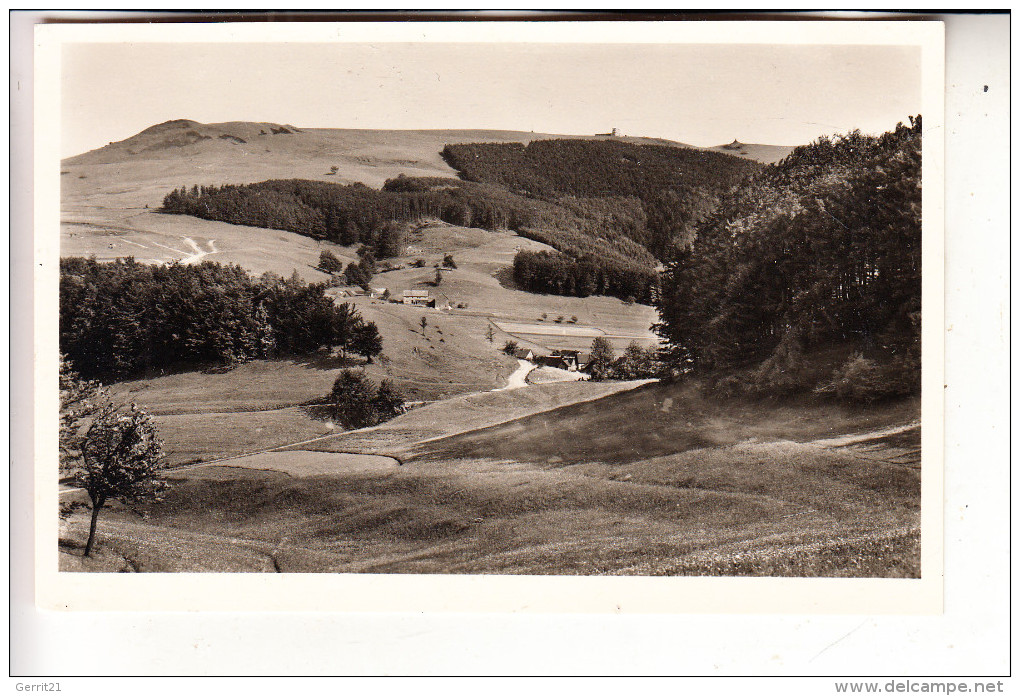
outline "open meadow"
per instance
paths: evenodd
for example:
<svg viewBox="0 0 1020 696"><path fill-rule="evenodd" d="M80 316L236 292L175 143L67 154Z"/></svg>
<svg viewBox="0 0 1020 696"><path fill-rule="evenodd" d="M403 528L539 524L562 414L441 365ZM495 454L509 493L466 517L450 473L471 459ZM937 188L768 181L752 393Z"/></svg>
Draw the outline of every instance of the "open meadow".
<svg viewBox="0 0 1020 696"><path fill-rule="evenodd" d="M176 470L174 487L165 503L112 511L102 523L103 542L89 569L159 571L527 573L532 574L657 574L873 576L916 577L919 573L919 430L914 403L864 412L852 409L833 414L813 403L788 403L765 414L751 402L703 400L690 390L654 384L637 388L570 382L455 399L418 409L377 428L329 436L306 446ZM64 524L62 568L85 569L76 553L87 531L87 515L78 512ZM591 441L570 433L585 412L602 414L601 438ZM569 403L610 389L617 393ZM492 424L501 414L519 417ZM832 432L857 434L831 439Z"/></svg>

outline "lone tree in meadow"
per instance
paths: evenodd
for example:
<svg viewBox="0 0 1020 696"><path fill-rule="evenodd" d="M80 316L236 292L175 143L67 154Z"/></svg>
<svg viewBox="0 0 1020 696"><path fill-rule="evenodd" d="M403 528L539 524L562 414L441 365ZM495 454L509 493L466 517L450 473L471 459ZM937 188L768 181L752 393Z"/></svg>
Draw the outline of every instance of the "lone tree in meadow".
<svg viewBox="0 0 1020 696"><path fill-rule="evenodd" d="M610 342L602 336L598 336L593 340L588 368L592 381L600 381L609 378L614 360L614 351Z"/></svg>
<svg viewBox="0 0 1020 696"><path fill-rule="evenodd" d="M327 399L329 409L334 420L348 428L358 428L370 426L390 419L404 412L405 408L404 397L389 380L383 380L377 389L371 380L361 372L350 370L343 370L338 376Z"/></svg>
<svg viewBox="0 0 1020 696"><path fill-rule="evenodd" d="M329 408L334 419L346 427L351 428L360 428L375 424L375 412L374 401L377 397L377 393L371 381L362 373L344 369L335 380L328 398Z"/></svg>
<svg viewBox="0 0 1020 696"><path fill-rule="evenodd" d="M88 493L92 509L89 535L83 555L89 558L94 545L99 515L108 500L113 499L129 502L157 498L168 487L163 477L163 458L162 445L150 416L132 404L127 407L111 402L102 388L96 382L83 382L71 372L67 363L62 362L61 391L60 474Z"/></svg>
<svg viewBox="0 0 1020 696"><path fill-rule="evenodd" d="M419 322L421 327L423 336L427 335L426 334L426 329L428 324L427 317L422 316Z"/></svg>

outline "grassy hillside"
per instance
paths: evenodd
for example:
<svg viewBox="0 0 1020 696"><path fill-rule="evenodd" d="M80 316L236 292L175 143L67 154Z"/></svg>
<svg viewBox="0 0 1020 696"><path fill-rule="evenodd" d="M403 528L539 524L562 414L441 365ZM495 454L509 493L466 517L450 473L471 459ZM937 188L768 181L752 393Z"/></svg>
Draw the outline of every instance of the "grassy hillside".
<svg viewBox="0 0 1020 696"><path fill-rule="evenodd" d="M435 310L331 293L380 327L384 353L363 368L372 380L391 379L411 400L429 402L377 427L343 433L314 407L344 365L325 351L294 359L252 361L227 371L167 374L113 384L114 396L152 411L172 464L180 464L167 500L133 509L114 505L101 516L96 557L82 559L89 510L79 510L60 524L61 569L76 571L536 573L917 577L920 572L919 406L915 398L865 407L837 406L810 396L780 400L706 397L700 384L554 383L497 392L518 364L499 350L508 338L541 351L606 334L618 349L634 338L650 345L654 308L609 297L573 297L525 292L514 280L511 261L520 252L553 252L553 247L512 233L434 222L412 226L396 270L377 273L371 284L396 294L426 288L440 303ZM448 142L530 142L541 134L449 131L396 132L303 130L280 124L171 122L63 163L61 254L193 263L205 259L237 263L256 275L266 271L318 281L328 277L314 268L322 249L353 262L356 248L296 234L154 212L167 191L195 182L238 183L292 178L376 186L403 173L439 185L456 174L438 154ZM654 199L654 224L678 234L705 211L688 210L674 219L665 214L684 201L667 194ZM617 224L598 202L566 196L556 204ZM448 253L457 263L436 279L436 267Z"/></svg>
<svg viewBox="0 0 1020 696"><path fill-rule="evenodd" d="M162 211L243 225L280 229L343 244L364 243L378 250L377 255L392 256L392 234L385 231L392 221L411 222L431 219L492 230L509 229L553 247L561 254L525 254L514 267L517 284L532 291L577 296L608 295L648 302L655 293L655 257L668 258L677 244L686 244L692 224L712 210L718 197L757 167L746 160L696 149L606 140L558 139L516 143L447 144L441 156L469 182L455 182L439 177L394 177L379 192L360 183L345 185L298 178L277 179L242 185L203 180L171 190L162 200ZM214 139L193 129L177 132L167 146L163 141L142 150L197 146ZM299 136L283 126L260 138ZM222 135L215 139L245 145L245 139ZM327 175L340 173L334 164ZM179 128L194 126L186 121Z"/></svg>
<svg viewBox="0 0 1020 696"><path fill-rule="evenodd" d="M632 382L588 382L582 383L561 381L525 388L484 392L460 396L430 403L375 427L337 434L307 445L303 444L288 449L306 451L372 453L377 452L405 457L419 442L440 440L455 434L474 431L571 404L596 401L608 395L633 389L640 383Z"/></svg>
<svg viewBox="0 0 1020 696"><path fill-rule="evenodd" d="M83 564L79 549L87 530L87 515L74 515L63 528L63 568L85 570L308 572L353 572L760 575L916 577L919 573L919 529L916 403L871 413L849 411L832 415L805 402L771 410L754 403L705 401L683 387L649 386L461 435L423 442L443 431L458 409L493 415L492 403L450 402L431 417L424 409L362 434L361 444L403 447L416 438L420 455L395 466L392 460L301 449L178 472L176 485L166 503L144 508L144 518L125 510L114 511L101 523L99 555ZM618 457L595 456L569 434L577 422L604 413L589 432L597 432L615 418ZM678 425L657 442L650 438L636 439L624 425L663 409ZM589 385L564 384L484 397L505 403L546 390L532 405ZM321 449L359 446L354 434L315 443ZM505 443L509 425L529 424L515 436L523 447L511 450ZM752 421L726 438L719 438L720 425L745 422ZM859 428L862 434L835 439L818 434ZM470 442L477 452L452 446Z"/></svg>
<svg viewBox="0 0 1020 696"><path fill-rule="evenodd" d="M186 217L154 214L170 190L195 183L244 184L273 179L304 179L345 184L360 182L377 189L396 176L456 178L457 174L439 155L446 144L453 142L529 142L534 139L572 137L530 132L463 130L399 131L328 129L298 129L281 124L241 122L209 124L180 120L154 126L128 139L61 161L61 254L65 256L97 256L100 260L133 255L140 260L164 261L190 258L203 252L212 260L235 262L256 273L268 270L286 276L296 269L308 282L325 279L314 269L321 246L338 252L326 242L318 243L298 235L259 228L239 227ZM272 133L284 127L291 132ZM647 142L639 138L628 138L633 142Z"/></svg>
<svg viewBox="0 0 1020 696"><path fill-rule="evenodd" d="M74 193L78 188L71 176L91 173L133 184L149 179L172 179L171 187L185 183L179 176L198 170L207 173L210 181L218 183L242 183L271 178L302 178L340 181L346 183L358 181L377 188L386 180L402 173L411 176L457 175L439 156L444 145L453 142L510 142L527 143L533 140L567 136L529 132L485 130L427 130L403 131L348 129L308 129L274 123L238 122L208 124L182 119L155 125L130 138L63 160L63 169L69 171L67 184ZM657 139L629 138L633 142L651 142L671 144ZM105 171L101 165L116 165L122 172ZM334 175L328 175L334 164L340 170ZM253 171L263 174L260 179L250 178ZM145 162L158 163L159 167L144 167Z"/></svg>
<svg viewBox="0 0 1020 696"><path fill-rule="evenodd" d="M757 401L740 400L720 401L703 397L697 385L649 384L638 389L610 396L597 401L566 406L477 431L433 441L414 450L414 457L430 460L483 457L559 465L589 462L621 464L697 449L732 446L748 440L812 440L830 434L874 430L909 421L920 406L917 401L899 402L881 409L839 406L811 400L765 405Z"/></svg>
<svg viewBox="0 0 1020 696"><path fill-rule="evenodd" d="M410 307L367 297L346 298L366 320L376 324L383 338L383 355L364 370L373 380L390 379L412 400L432 400L500 388L517 363L500 351L505 341L513 339L542 351L561 346L555 336L529 336L530 342L502 331L494 321L553 325L552 318L578 316L578 327L596 327L607 334L628 337L615 340L621 349L635 336L645 343L657 340L650 330L655 311L645 305L629 305L612 297L579 298L537 295L514 289L505 271L517 248L544 248L537 243L506 233L494 234L475 229L436 225L413 232L409 239L410 255L395 261L425 258L426 266L377 274L372 283L398 296L408 289L426 289L455 308L448 311ZM298 407L326 395L342 366L338 360L319 355L297 360L254 361L219 374L193 371L122 382L111 386L115 394L153 413L174 462L248 452L331 432L328 425ZM445 272L442 285L434 288L434 266L448 253L453 253L459 268ZM279 243L279 257L286 260L287 244ZM428 325L423 336L419 321L424 315Z"/></svg>

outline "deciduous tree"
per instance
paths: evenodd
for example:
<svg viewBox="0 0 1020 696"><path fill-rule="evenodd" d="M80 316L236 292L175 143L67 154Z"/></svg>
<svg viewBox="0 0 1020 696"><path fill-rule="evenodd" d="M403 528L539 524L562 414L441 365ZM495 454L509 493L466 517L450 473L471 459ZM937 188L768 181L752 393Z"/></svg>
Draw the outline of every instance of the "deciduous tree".
<svg viewBox="0 0 1020 696"><path fill-rule="evenodd" d="M98 518L105 504L112 499L128 502L157 497L168 487L163 475L163 460L162 445L150 416L133 404L126 406L114 404L96 383L83 382L71 373L62 369L61 382L61 476L87 492L92 508L89 535L83 555L90 556L95 542Z"/></svg>
<svg viewBox="0 0 1020 696"><path fill-rule="evenodd" d="M614 358L614 351L610 342L602 336L597 336L592 342L590 360L588 366L588 370L593 381L599 381L608 378L610 375Z"/></svg>
<svg viewBox="0 0 1020 696"><path fill-rule="evenodd" d="M375 424L375 401L377 394L373 385L363 373L345 369L337 377L329 394L328 401L331 413L335 420L349 428L360 428Z"/></svg>

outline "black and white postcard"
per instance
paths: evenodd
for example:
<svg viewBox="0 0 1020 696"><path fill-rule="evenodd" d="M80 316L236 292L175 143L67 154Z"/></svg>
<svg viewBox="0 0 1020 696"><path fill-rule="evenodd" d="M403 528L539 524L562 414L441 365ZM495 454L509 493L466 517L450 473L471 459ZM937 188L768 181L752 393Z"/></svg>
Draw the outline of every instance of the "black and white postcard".
<svg viewBox="0 0 1020 696"><path fill-rule="evenodd" d="M562 23L143 24L39 26L36 33L37 587L42 606L76 609L930 613L941 607L943 550L943 32L939 22L570 22Z"/></svg>

